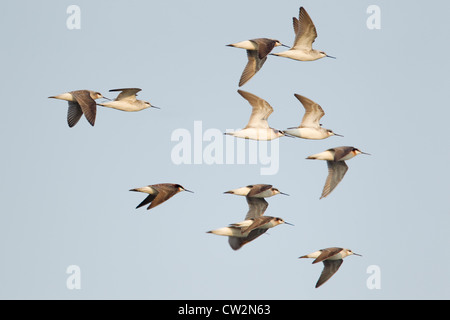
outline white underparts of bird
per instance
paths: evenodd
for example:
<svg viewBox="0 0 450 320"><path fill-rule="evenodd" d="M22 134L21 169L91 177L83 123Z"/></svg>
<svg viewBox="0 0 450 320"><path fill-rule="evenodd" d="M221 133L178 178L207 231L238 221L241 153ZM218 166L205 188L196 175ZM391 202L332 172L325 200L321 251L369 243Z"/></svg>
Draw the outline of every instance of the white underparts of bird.
<svg viewBox="0 0 450 320"><path fill-rule="evenodd" d="M253 94L242 90L238 90L238 92L241 96L247 100L252 107L252 112L248 123L245 128L232 132L228 132L224 134L231 135L235 137L240 138L255 140L272 140L284 136L284 132L270 127L267 120L273 110L269 103Z"/></svg>
<svg viewBox="0 0 450 320"><path fill-rule="evenodd" d="M348 170L348 166L346 165L345 161L350 159L360 154L364 154L369 155L368 153L363 152L358 149L354 147L348 146L343 146L341 147L332 148L320 153L309 156L305 159L325 160L326 162L327 160L328 174L320 199L327 197L335 188L342 180Z"/></svg>
<svg viewBox="0 0 450 320"><path fill-rule="evenodd" d="M312 46L313 43L317 37L317 33L316 28L306 10L302 6L299 11L299 18L293 17L293 26L295 34L294 45L288 50L276 53L271 53L271 55L279 56L301 61L312 61L320 59L324 57L335 58L326 54L325 52L313 49Z"/></svg>
<svg viewBox="0 0 450 320"><path fill-rule="evenodd" d="M118 95L114 101L110 101L98 104L98 105L123 111L130 112L134 112L138 111L152 107L157 108L159 107L153 106L148 102L136 98L138 92L142 90L139 88L124 88L122 89L112 89L108 91L113 92L120 91L119 95Z"/></svg>
<svg viewBox="0 0 450 320"><path fill-rule="evenodd" d="M342 136L335 133L330 129L323 128L320 123L320 119L326 114L323 110L320 105L309 99L305 97L298 94L293 95L300 101L304 108L305 112L300 125L297 127L292 127L283 131L289 135L305 139L309 139L316 140L325 139L331 136Z"/></svg>

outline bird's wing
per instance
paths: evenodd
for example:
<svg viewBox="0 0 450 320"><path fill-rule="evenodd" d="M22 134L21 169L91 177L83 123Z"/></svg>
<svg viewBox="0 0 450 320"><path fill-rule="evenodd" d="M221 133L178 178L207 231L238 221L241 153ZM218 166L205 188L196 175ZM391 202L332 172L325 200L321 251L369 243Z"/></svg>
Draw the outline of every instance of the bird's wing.
<svg viewBox="0 0 450 320"><path fill-rule="evenodd" d="M246 215L245 220L251 219L255 219L263 215L266 210L268 206L268 202L263 198L254 198L246 196L247 204L248 202L249 209Z"/></svg>
<svg viewBox="0 0 450 320"><path fill-rule="evenodd" d="M247 50L247 54L248 60L247 64L241 76L239 83L239 87L242 86L252 78L261 68L265 62L267 58L267 56L261 58L258 56L258 52L255 50Z"/></svg>
<svg viewBox="0 0 450 320"><path fill-rule="evenodd" d="M122 101L125 100L129 102L133 102L136 101L136 94L142 89L138 88L124 88L120 89L113 89L109 90L110 92L121 91L115 100L117 101L122 100Z"/></svg>
<svg viewBox="0 0 450 320"><path fill-rule="evenodd" d="M243 227L241 230L242 233L250 232L253 230L257 229L262 226L269 222L274 217L266 216L262 216L255 218L251 224L247 227Z"/></svg>
<svg viewBox="0 0 450 320"><path fill-rule="evenodd" d="M334 150L334 160L337 161L341 160L341 159L349 154L353 149L353 147L349 146L341 146L343 147L338 147L331 149Z"/></svg>
<svg viewBox="0 0 450 320"><path fill-rule="evenodd" d="M302 6L299 12L299 20L294 19L294 31L296 31L296 34L294 42L293 48L298 49L312 49L312 45L315 40L317 36L317 32L312 20L306 11Z"/></svg>
<svg viewBox="0 0 450 320"><path fill-rule="evenodd" d="M300 127L307 127L311 128L312 127L316 128L320 127L320 119L326 114L323 110L320 105L309 99L305 97L298 94L294 94L296 98L300 101L305 109L305 113L303 117L301 122Z"/></svg>
<svg viewBox="0 0 450 320"><path fill-rule="evenodd" d="M252 112L248 123L245 128L263 128L268 129L269 127L267 120L270 115L273 111L273 108L264 100L248 92L242 90L238 90L238 93L248 101L252 107Z"/></svg>
<svg viewBox="0 0 450 320"><path fill-rule="evenodd" d="M68 102L69 106L68 109L67 120L69 127L71 127L75 126L80 119L83 114L83 110L82 112L80 105L76 102L74 101L70 101Z"/></svg>
<svg viewBox="0 0 450 320"><path fill-rule="evenodd" d="M317 288L319 287L332 277L338 270L343 262L342 258L337 260L327 260L323 261L324 267L315 287Z"/></svg>
<svg viewBox="0 0 450 320"><path fill-rule="evenodd" d="M150 186L152 187L158 191L158 193L155 198L151 203L147 210L149 210L153 208L166 201L175 195L178 191L177 189L169 185L161 184L156 184L158 185L154 185Z"/></svg>
<svg viewBox="0 0 450 320"><path fill-rule="evenodd" d="M327 161L328 170L328 174L320 199L321 199L328 196L340 182L342 180L346 173L348 169L348 167L344 161Z"/></svg>
<svg viewBox="0 0 450 320"><path fill-rule="evenodd" d="M150 194L135 208L137 209L150 203L156 198L157 194Z"/></svg>
<svg viewBox="0 0 450 320"><path fill-rule="evenodd" d="M268 55L273 49L275 46L275 41L270 39L264 38L258 38L260 39L256 39L250 40L257 44L257 48L258 56L261 60L262 59Z"/></svg>
<svg viewBox="0 0 450 320"><path fill-rule="evenodd" d="M85 90L80 90L76 91L72 91L71 93L74 98L78 103L81 108L82 111L89 123L93 126L94 126L96 117L96 111L97 109L95 100L91 98L90 93L89 91Z"/></svg>
<svg viewBox="0 0 450 320"><path fill-rule="evenodd" d="M272 185L266 184L259 184L251 186L251 188L247 196L250 197L257 195L267 190L272 188Z"/></svg>
<svg viewBox="0 0 450 320"><path fill-rule="evenodd" d="M266 232L269 229L255 229L250 232L248 236L244 237L236 237L230 236L228 239L229 244L233 250L237 250L241 248L244 245L254 240Z"/></svg>
<svg viewBox="0 0 450 320"><path fill-rule="evenodd" d="M313 264L324 261L325 260L337 254L342 251L342 248L336 247L332 247L328 248L319 250L321 251L321 254L312 262Z"/></svg>

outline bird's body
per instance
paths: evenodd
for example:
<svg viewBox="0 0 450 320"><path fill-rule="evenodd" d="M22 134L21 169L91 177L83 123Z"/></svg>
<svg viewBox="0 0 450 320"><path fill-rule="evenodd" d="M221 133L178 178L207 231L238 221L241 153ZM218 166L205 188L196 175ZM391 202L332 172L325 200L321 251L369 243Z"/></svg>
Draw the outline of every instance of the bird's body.
<svg viewBox="0 0 450 320"><path fill-rule="evenodd" d="M301 124L297 127L289 128L283 131L287 134L301 138L306 139L318 140L325 139L333 135L342 136L335 133L332 130L321 127L320 120L325 114L323 110L320 105L309 99L305 97L298 94L293 94L302 104L305 110L305 113L302 119Z"/></svg>
<svg viewBox="0 0 450 320"><path fill-rule="evenodd" d="M324 268L317 282L315 287L318 288L333 276L337 272L340 267L342 263L344 258L350 255L360 255L353 252L349 249L340 248L336 247L329 247L331 248L322 249L306 255L299 257L300 258L311 258L315 259L312 263L314 264L319 262L323 262Z"/></svg>
<svg viewBox="0 0 450 320"><path fill-rule="evenodd" d="M241 48L247 50L247 55L248 61L246 66L242 74L239 82L239 86L243 86L247 82L261 69L267 58L267 55L271 52L274 47L279 46L285 46L279 41L274 39L262 38L247 40L227 45L232 47Z"/></svg>
<svg viewBox="0 0 450 320"><path fill-rule="evenodd" d="M228 236L228 240L230 247L234 250L238 250L244 245L254 240L263 234L269 229L281 223L287 223L278 218L263 216L268 206L268 202L264 198L273 196L277 194L286 194L279 191L271 185L265 184L256 184L224 192L230 194L245 196L249 209L245 217L245 220L237 223L231 224L227 227L217 229L207 232L219 235Z"/></svg>
<svg viewBox="0 0 450 320"><path fill-rule="evenodd" d="M89 123L94 127L96 116L96 104L95 100L100 98L104 98L101 93L90 90L76 90L49 97L50 98L58 99L68 101L69 107L68 109L67 120L69 127L75 126L83 114L84 114Z"/></svg>
<svg viewBox="0 0 450 320"><path fill-rule="evenodd" d="M317 32L312 20L306 11L302 6L299 12L299 18L293 17L293 26L295 34L294 45L288 50L277 53L272 53L271 55L279 56L301 61L312 61L317 60L321 58L326 57L334 58L335 57L328 56L325 52L313 49L312 46L313 43L317 37Z"/></svg>
<svg viewBox="0 0 450 320"><path fill-rule="evenodd" d="M217 235L237 237L247 237L253 230L260 229L266 229L272 228L280 224L287 223L282 219L277 217L265 216L260 216L260 217L249 219L236 223L231 224L227 227L216 229L207 232L212 233Z"/></svg>
<svg viewBox="0 0 450 320"><path fill-rule="evenodd" d="M166 201L172 197L176 194L182 191L193 192L186 189L179 184L167 183L163 183L161 184L149 185L144 187L131 189L130 191L142 192L149 194L136 208L136 209L148 204L150 204L147 209L147 211Z"/></svg>
<svg viewBox="0 0 450 320"><path fill-rule="evenodd" d="M224 192L224 193L250 197L259 198L264 198L273 196L278 194L282 194L286 195L285 193L281 192L276 188L275 189L272 185L266 184L257 184L253 185L250 185L243 187Z"/></svg>
<svg viewBox="0 0 450 320"><path fill-rule="evenodd" d="M267 120L270 115L273 111L273 108L264 100L252 94L238 89L238 93L248 101L252 107L252 113L250 117L249 121L246 127L240 130L232 132L227 132L226 135L231 135L238 138L250 139L255 140L271 140L276 139L285 135L282 131L269 127Z"/></svg>
<svg viewBox="0 0 450 320"><path fill-rule="evenodd" d="M136 93L142 90L139 88L126 88L122 89L116 89L108 90L111 92L120 91L119 95L118 95L114 101L110 101L98 104L104 107L107 107L123 111L130 112L134 112L142 110L147 108L154 107L149 102L141 100L136 99Z"/></svg>
<svg viewBox="0 0 450 320"><path fill-rule="evenodd" d="M309 156L307 159L323 160L327 161L328 175L320 199L328 196L340 182L342 180L348 169L348 167L345 162L359 154L368 154L363 152L356 148L348 146L343 146L329 149L323 152Z"/></svg>

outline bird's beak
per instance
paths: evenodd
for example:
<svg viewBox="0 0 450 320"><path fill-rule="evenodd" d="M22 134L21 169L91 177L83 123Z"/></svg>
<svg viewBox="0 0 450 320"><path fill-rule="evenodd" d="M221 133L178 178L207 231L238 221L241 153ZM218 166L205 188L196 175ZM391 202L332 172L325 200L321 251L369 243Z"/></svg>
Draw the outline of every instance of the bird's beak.
<svg viewBox="0 0 450 320"><path fill-rule="evenodd" d="M292 138L296 138L296 137L285 132L280 130L280 131L284 136Z"/></svg>
<svg viewBox="0 0 450 320"><path fill-rule="evenodd" d="M290 46L283 44L280 45L284 47L290 48Z"/></svg>
<svg viewBox="0 0 450 320"><path fill-rule="evenodd" d="M353 253L353 255L359 256L363 256L361 254Z"/></svg>
<svg viewBox="0 0 450 320"><path fill-rule="evenodd" d="M112 101L112 99L102 96L102 98L106 99L107 100Z"/></svg>
<svg viewBox="0 0 450 320"><path fill-rule="evenodd" d="M361 154L370 155L372 154L370 154L365 152L361 152Z"/></svg>
<svg viewBox="0 0 450 320"><path fill-rule="evenodd" d="M288 222L284 222L284 223L289 225L294 226L294 224Z"/></svg>
<svg viewBox="0 0 450 320"><path fill-rule="evenodd" d="M289 196L290 195L282 192L279 193L283 195Z"/></svg>
<svg viewBox="0 0 450 320"><path fill-rule="evenodd" d="M190 193L194 193L195 192L185 189L183 190Z"/></svg>
<svg viewBox="0 0 450 320"><path fill-rule="evenodd" d="M343 135L338 134L334 133L335 136L344 137Z"/></svg>
<svg viewBox="0 0 450 320"><path fill-rule="evenodd" d="M336 57L327 55L325 56L331 58L336 59Z"/></svg>
<svg viewBox="0 0 450 320"><path fill-rule="evenodd" d="M162 108L152 105L151 107L159 109L160 109Z"/></svg>

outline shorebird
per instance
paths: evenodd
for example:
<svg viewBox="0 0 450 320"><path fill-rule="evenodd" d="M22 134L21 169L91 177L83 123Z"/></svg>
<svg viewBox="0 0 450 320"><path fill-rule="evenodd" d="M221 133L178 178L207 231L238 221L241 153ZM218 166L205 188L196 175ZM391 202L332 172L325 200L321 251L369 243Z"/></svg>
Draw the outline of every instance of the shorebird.
<svg viewBox="0 0 450 320"><path fill-rule="evenodd" d="M271 55L274 55L302 61L312 61L317 60L324 57L335 58L326 54L325 52L313 49L312 46L313 43L317 37L317 32L315 27L310 17L306 11L302 6L299 12L299 18L293 17L293 26L295 34L295 38L293 46L288 50L277 53L271 53Z"/></svg>
<svg viewBox="0 0 450 320"><path fill-rule="evenodd" d="M319 122L320 120L325 114L323 110L320 105L309 99L305 97L298 94L293 94L301 103L305 109L305 113L299 126L286 129L283 131L287 134L301 138L306 139L318 140L327 138L334 135L343 137L342 135L336 134L330 129L323 128Z"/></svg>
<svg viewBox="0 0 450 320"><path fill-rule="evenodd" d="M284 136L284 132L273 128L269 127L267 120L273 110L269 103L253 94L242 90L238 90L238 93L249 102L252 107L252 112L248 123L244 129L239 130L232 132L228 132L224 134L231 135L236 137L241 138L256 140L272 140Z"/></svg>
<svg viewBox="0 0 450 320"><path fill-rule="evenodd" d="M323 262L324 268L315 286L315 289L319 287L332 277L338 270L343 262L344 258L350 255L354 255L361 256L361 255L353 252L349 249L340 248L334 247L322 249L306 255L299 257L300 258L311 258L315 259L312 263L314 264L319 262Z"/></svg>
<svg viewBox="0 0 450 320"><path fill-rule="evenodd" d="M348 169L348 167L345 162L359 154L363 154L370 155L370 154L363 152L358 149L354 147L348 146L338 147L329 149L323 152L309 156L305 159L327 160L328 174L320 199L321 199L329 195L340 182L342 180Z"/></svg>
<svg viewBox="0 0 450 320"><path fill-rule="evenodd" d="M163 183L161 184L149 185L144 187L132 189L128 191L131 191L141 192L149 194L136 208L137 209L147 204L152 203L148 206L147 211L157 206L166 201L172 197L176 194L182 191L186 191L192 193L193 191L188 190L178 184L168 183Z"/></svg>
<svg viewBox="0 0 450 320"><path fill-rule="evenodd" d="M50 96L49 98L59 99L63 100L68 101L69 106L68 110L67 119L69 127L75 126L83 114L84 114L89 123L94 127L96 116L96 104L95 100L101 98L105 98L101 93L89 90L77 90L68 92L54 96Z"/></svg>
<svg viewBox="0 0 450 320"><path fill-rule="evenodd" d="M229 242L233 249L236 250L246 243L254 239L259 236L265 232L269 229L281 224L286 224L293 225L278 217L264 216L260 216L258 217L249 219L236 223L231 224L227 227L224 227L206 232L218 235L231 237L244 238L245 243L241 244L237 249L234 248L232 243Z"/></svg>
<svg viewBox="0 0 450 320"><path fill-rule="evenodd" d="M271 52L274 47L280 46L289 47L274 39L262 38L258 38L227 45L228 46L239 48L246 49L247 53L248 62L241 76L239 83L239 87L244 85L247 82L261 69L267 58L267 55Z"/></svg>
<svg viewBox="0 0 450 320"><path fill-rule="evenodd" d="M137 93L142 90L139 88L125 88L121 89L112 89L108 92L113 92L120 91L119 95L118 95L114 101L105 102L103 103L99 103L98 105L115 109L130 112L140 111L141 110L152 107L157 108L159 107L153 106L148 102L141 100L137 100L136 97Z"/></svg>
<svg viewBox="0 0 450 320"><path fill-rule="evenodd" d="M229 194L252 197L263 198L270 197L278 194L289 195L280 191L276 188L269 184L256 184L254 185L250 185L243 187L224 192L224 193Z"/></svg>
<svg viewBox="0 0 450 320"><path fill-rule="evenodd" d="M279 194L288 195L267 184L256 184L224 192L230 194L245 196L248 204L249 209L245 217L245 220L250 220L262 217L268 206L268 202L264 198L273 196ZM257 228L249 232L248 235L244 237L242 235L234 236L230 235L228 239L230 247L234 250L238 250L244 245L254 240L266 232L269 228Z"/></svg>

